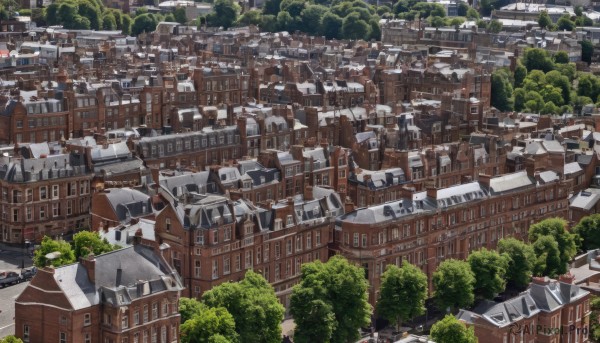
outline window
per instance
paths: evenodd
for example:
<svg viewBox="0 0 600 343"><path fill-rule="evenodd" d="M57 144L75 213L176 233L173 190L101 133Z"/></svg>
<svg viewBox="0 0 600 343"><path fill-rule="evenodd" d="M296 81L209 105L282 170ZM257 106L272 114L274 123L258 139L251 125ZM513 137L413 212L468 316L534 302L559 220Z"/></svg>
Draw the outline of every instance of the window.
<svg viewBox="0 0 600 343"><path fill-rule="evenodd" d="M127 315L123 315L121 321L121 328L123 329L127 329L129 326L129 322L128 317Z"/></svg>
<svg viewBox="0 0 600 343"><path fill-rule="evenodd" d="M67 336L65 332L60 332L59 335L59 343L66 343L67 341Z"/></svg>
<svg viewBox="0 0 600 343"><path fill-rule="evenodd" d="M59 186L57 185L53 185L52 188L52 197L53 199L57 199L59 196Z"/></svg>
<svg viewBox="0 0 600 343"><path fill-rule="evenodd" d="M84 326L88 326L91 325L91 314L89 313L85 313L84 316Z"/></svg>
<svg viewBox="0 0 600 343"><path fill-rule="evenodd" d="M268 242L266 245L265 243L264 250L263 261L266 262L270 261L269 260L270 249L270 245Z"/></svg>
<svg viewBox="0 0 600 343"><path fill-rule="evenodd" d="M286 254L288 255L292 254L292 240L290 239L289 238L286 242Z"/></svg>
<svg viewBox="0 0 600 343"><path fill-rule="evenodd" d="M26 189L26 201L28 202L32 202L33 200L33 190L31 189Z"/></svg>
<svg viewBox="0 0 600 343"><path fill-rule="evenodd" d="M157 304L156 302L152 304L152 319L154 320L158 318L158 302Z"/></svg>
<svg viewBox="0 0 600 343"><path fill-rule="evenodd" d="M30 329L28 325L24 325L23 328L23 341L25 342L29 342Z"/></svg>
<svg viewBox="0 0 600 343"><path fill-rule="evenodd" d="M219 274L218 273L218 260L214 259L213 258L212 265L212 278L214 279L218 278Z"/></svg>
<svg viewBox="0 0 600 343"><path fill-rule="evenodd" d="M228 256L224 256L223 259L223 274L230 274L230 257Z"/></svg>
<svg viewBox="0 0 600 343"><path fill-rule="evenodd" d="M162 307L162 313L163 317L167 316L168 314L168 304L167 302L163 302Z"/></svg>
<svg viewBox="0 0 600 343"><path fill-rule="evenodd" d="M171 223L170 218L166 218L165 221L165 228L167 232L170 232L171 228Z"/></svg>
<svg viewBox="0 0 600 343"><path fill-rule="evenodd" d="M354 247L358 247L359 245L359 233L354 233L353 238L354 236L353 241L353 245Z"/></svg>
<svg viewBox="0 0 600 343"><path fill-rule="evenodd" d="M143 321L144 323L148 322L148 306L146 303L143 307Z"/></svg>
<svg viewBox="0 0 600 343"><path fill-rule="evenodd" d="M300 234L296 236L296 251L301 251L302 249L302 235Z"/></svg>
<svg viewBox="0 0 600 343"><path fill-rule="evenodd" d="M251 250L245 252L245 268L247 269L252 268L253 264L253 253Z"/></svg>
<svg viewBox="0 0 600 343"><path fill-rule="evenodd" d="M139 321L140 317L139 319L139 310L136 310L134 313L134 326L137 325L139 325L140 322Z"/></svg>
<svg viewBox="0 0 600 343"><path fill-rule="evenodd" d="M315 234L315 239L316 241L315 246L320 246L321 244L321 233L320 231L316 231Z"/></svg>
<svg viewBox="0 0 600 343"><path fill-rule="evenodd" d="M275 245L275 258L278 259L280 258L281 254L281 249L280 242L276 242Z"/></svg>
<svg viewBox="0 0 600 343"><path fill-rule="evenodd" d="M20 218L19 217L19 209L13 209L13 222L18 222Z"/></svg>
<svg viewBox="0 0 600 343"><path fill-rule="evenodd" d="M91 343L91 334L89 333L85 333L84 336L84 343ZM134 338L134 343L140 343L136 341L135 340Z"/></svg>
<svg viewBox="0 0 600 343"><path fill-rule="evenodd" d="M52 205L53 213L53 217L58 217L60 214L59 203L53 203Z"/></svg>
<svg viewBox="0 0 600 343"><path fill-rule="evenodd" d="M195 261L194 273L196 278L200 278L201 276L201 262L198 260Z"/></svg>
<svg viewBox="0 0 600 343"><path fill-rule="evenodd" d="M367 234L362 234L362 246L363 248L367 247Z"/></svg>
<svg viewBox="0 0 600 343"><path fill-rule="evenodd" d="M232 233L231 227L225 227L224 232L224 241L228 241L231 240L231 231Z"/></svg>
<svg viewBox="0 0 600 343"><path fill-rule="evenodd" d="M240 254L237 254L236 256L235 265L236 271L240 271L241 269L241 258Z"/></svg>
<svg viewBox="0 0 600 343"><path fill-rule="evenodd" d="M306 249L310 249L312 245L312 233L310 232L308 232L306 236Z"/></svg>
<svg viewBox="0 0 600 343"><path fill-rule="evenodd" d="M26 219L28 222L33 220L32 208L31 207L27 207L26 210Z"/></svg>

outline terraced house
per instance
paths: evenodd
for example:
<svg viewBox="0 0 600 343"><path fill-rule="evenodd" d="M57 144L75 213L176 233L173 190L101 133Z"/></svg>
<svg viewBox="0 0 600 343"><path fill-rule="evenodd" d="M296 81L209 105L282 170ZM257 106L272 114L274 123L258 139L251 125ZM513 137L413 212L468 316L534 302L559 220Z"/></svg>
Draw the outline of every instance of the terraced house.
<svg viewBox="0 0 600 343"><path fill-rule="evenodd" d="M568 192L570 181L561 181L556 173L550 172L542 177L524 171L496 177L479 174L479 181L439 189L431 188L418 192L408 187L403 190L402 197L394 201L349 212L336 219L333 249L346 257L351 261L364 267L370 284L369 300L374 305L378 295L382 274L389 263L399 265L405 260L420 267L431 280L433 273L441 262L449 258L466 259L471 251L484 247L494 249L499 239L510 236L526 240L529 226L545 218L568 215Z"/></svg>

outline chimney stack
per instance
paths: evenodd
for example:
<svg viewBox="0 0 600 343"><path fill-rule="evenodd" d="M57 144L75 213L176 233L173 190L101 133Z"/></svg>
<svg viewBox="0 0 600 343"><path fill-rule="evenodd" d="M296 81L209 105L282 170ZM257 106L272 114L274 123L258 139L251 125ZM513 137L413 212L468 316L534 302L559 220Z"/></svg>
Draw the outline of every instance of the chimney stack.
<svg viewBox="0 0 600 343"><path fill-rule="evenodd" d="M86 270L88 275L89 281L93 283L95 283L95 264L96 260L95 259L95 255L91 252L87 257L81 258L80 262Z"/></svg>

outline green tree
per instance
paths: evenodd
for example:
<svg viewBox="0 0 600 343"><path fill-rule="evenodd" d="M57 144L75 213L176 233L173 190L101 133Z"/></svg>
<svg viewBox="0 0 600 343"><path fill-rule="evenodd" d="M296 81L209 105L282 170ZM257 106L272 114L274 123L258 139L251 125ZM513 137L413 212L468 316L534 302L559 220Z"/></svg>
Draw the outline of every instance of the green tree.
<svg viewBox="0 0 600 343"><path fill-rule="evenodd" d="M88 20L90 24L89 23L89 28L96 30L100 29L102 25L101 19L102 17L101 10L100 6L92 1L88 0L78 0L78 15Z"/></svg>
<svg viewBox="0 0 600 343"><path fill-rule="evenodd" d="M476 21L480 19L480 16L478 12L474 8L470 8L467 10L466 17L468 20L472 20Z"/></svg>
<svg viewBox="0 0 600 343"><path fill-rule="evenodd" d="M508 256L502 255L495 251L483 248L470 254L467 260L475 277L474 293L486 299L491 299L498 294L504 291L506 284L505 277L508 266Z"/></svg>
<svg viewBox="0 0 600 343"><path fill-rule="evenodd" d="M369 322L372 309L368 302L367 290L368 286L363 269L351 264L344 258L340 256L334 256L326 263L316 261L302 265L301 279L300 283L294 287L291 298L290 311L296 321L296 327L294 338L295 342L324 342L343 343L359 339L359 328L366 326ZM322 322L312 317L312 309L319 313L326 319ZM331 332L331 336L325 336L327 332Z"/></svg>
<svg viewBox="0 0 600 343"><path fill-rule="evenodd" d="M262 31L269 32L275 32L278 30L279 26L278 27L277 17L273 15L264 15L264 13L261 17L261 22L259 26Z"/></svg>
<svg viewBox="0 0 600 343"><path fill-rule="evenodd" d="M583 40L578 43L581 45L582 49L582 55L581 60L588 63L591 63L591 59L593 55L594 47L591 41L585 40Z"/></svg>
<svg viewBox="0 0 600 343"><path fill-rule="evenodd" d="M74 248L75 258L86 257L91 253L98 255L115 250L116 247L112 245L105 239L101 239L98 232L85 231L81 231L73 236L73 243Z"/></svg>
<svg viewBox="0 0 600 343"><path fill-rule="evenodd" d="M122 17L122 22L121 27L122 25L121 31L122 29L123 34L127 35L131 34L132 20L130 16L126 14L125 13Z"/></svg>
<svg viewBox="0 0 600 343"><path fill-rule="evenodd" d="M213 7L213 12L207 15L207 25L214 27L223 27L225 30L234 25L233 24L237 21L240 10L240 6L232 0L217 0Z"/></svg>
<svg viewBox="0 0 600 343"><path fill-rule="evenodd" d="M445 26L445 22L444 18L437 16L432 16L434 17L430 17L430 24L432 27L439 28Z"/></svg>
<svg viewBox="0 0 600 343"><path fill-rule="evenodd" d="M322 18L321 31L324 36L328 39L337 39L341 38L341 30L343 23L343 19L336 15L328 11Z"/></svg>
<svg viewBox="0 0 600 343"><path fill-rule="evenodd" d="M260 11L258 10L250 10L246 12L238 19L238 25L246 26L249 25L255 25L259 26L262 22L262 16Z"/></svg>
<svg viewBox="0 0 600 343"><path fill-rule="evenodd" d="M396 323L396 328L399 330L401 322L409 320L421 315L425 312L425 301L428 294L428 287L427 276L418 268L408 262L404 262L401 268L394 265L389 265L383 275L380 288L380 295L377 304L378 313L383 317L393 323Z"/></svg>
<svg viewBox="0 0 600 343"><path fill-rule="evenodd" d="M532 246L512 237L510 238L504 238L498 241L498 252L508 257L508 266L506 270L506 278L507 282L519 288L525 288L530 282L535 260L535 254Z"/></svg>
<svg viewBox="0 0 600 343"><path fill-rule="evenodd" d="M181 24L183 24L187 23L188 19L187 21L186 9L185 8L180 6L181 7L177 7L173 12L175 19L175 21Z"/></svg>
<svg viewBox="0 0 600 343"><path fill-rule="evenodd" d="M547 29L552 23L552 21L547 11L541 11L538 18L538 25L539 25L541 29Z"/></svg>
<svg viewBox="0 0 600 343"><path fill-rule="evenodd" d="M525 66L529 72L533 70L540 70L545 73L550 71L554 69L553 63L547 52L543 49L537 48L527 48L524 53L522 61Z"/></svg>
<svg viewBox="0 0 600 343"><path fill-rule="evenodd" d="M529 241L535 243L540 236L549 235L553 237L558 244L560 255L561 268L557 269L559 274L564 274L567 270L567 265L569 262L575 255L577 251L577 236L571 233L567 229L567 221L561 218L550 218L533 225L529 228Z"/></svg>
<svg viewBox="0 0 600 343"><path fill-rule="evenodd" d="M559 114L560 110L560 109L554 102L550 101L546 102L539 112L541 113L539 114L546 114L548 115Z"/></svg>
<svg viewBox="0 0 600 343"><path fill-rule="evenodd" d="M569 63L570 61L567 52L563 51L558 51L558 52L554 54L553 58L555 63L562 64Z"/></svg>
<svg viewBox="0 0 600 343"><path fill-rule="evenodd" d="M153 32L156 28L158 22L155 17L151 14L146 13L136 16L131 27L131 33L136 36L144 32L148 33Z"/></svg>
<svg viewBox="0 0 600 343"><path fill-rule="evenodd" d="M533 244L533 248L537 258L533 271L536 276L544 276L555 277L566 272L566 265L561 264L559 246L553 236L547 235L541 235Z"/></svg>
<svg viewBox="0 0 600 343"><path fill-rule="evenodd" d="M434 297L437 304L440 309L450 308L452 310L459 308L470 306L474 300L474 295L475 277L468 262L453 259L449 259L442 262L434 273L432 281L434 288Z"/></svg>
<svg viewBox="0 0 600 343"><path fill-rule="evenodd" d="M516 88L514 91L513 95L514 101L514 110L517 111L521 111L525 109L526 97L526 91L522 88Z"/></svg>
<svg viewBox="0 0 600 343"><path fill-rule="evenodd" d="M195 314L181 325L181 341L184 343L208 343L221 341L233 343L238 341L238 335L235 329L235 322L233 316L223 307L213 308L202 304L200 311Z"/></svg>
<svg viewBox="0 0 600 343"><path fill-rule="evenodd" d="M369 22L370 28L369 33L369 37L371 40L380 41L381 39L381 30L378 17L374 16Z"/></svg>
<svg viewBox="0 0 600 343"><path fill-rule="evenodd" d="M203 308L203 304L199 301L193 298L189 298L181 297L179 301L179 311L180 315L181 323L185 323L188 320L192 318L195 314L200 313Z"/></svg>
<svg viewBox="0 0 600 343"><path fill-rule="evenodd" d="M578 235L580 244L580 250L584 252L591 250L600 248L600 214L594 214L582 218L577 225L573 228L572 232L577 235Z"/></svg>
<svg viewBox="0 0 600 343"><path fill-rule="evenodd" d="M302 11L304 10L307 4L308 3L302 0L283 0L281 3L280 7L280 11L284 11L288 12L291 16L295 18L300 16Z"/></svg>
<svg viewBox="0 0 600 343"><path fill-rule="evenodd" d="M167 22L176 22L176 21L175 17L173 13L169 13L165 15L164 21Z"/></svg>
<svg viewBox="0 0 600 343"><path fill-rule="evenodd" d="M512 97L513 89L510 81L510 77L507 71L503 69L498 69L492 73L491 85L492 93L491 104L499 110L504 112L512 110L513 106L513 101Z"/></svg>
<svg viewBox="0 0 600 343"><path fill-rule="evenodd" d="M557 28L560 30L573 31L575 28L575 23L571 20L570 15L566 14L562 16L561 16L557 22Z"/></svg>
<svg viewBox="0 0 600 343"><path fill-rule="evenodd" d="M473 327L467 328L465 324L450 314L445 316L442 320L435 323L432 327L430 332L432 340L438 343L477 343L477 338L475 335Z"/></svg>
<svg viewBox="0 0 600 343"><path fill-rule="evenodd" d="M343 19L342 29L343 37L347 39L364 39L368 36L370 28L369 24L360 18L360 16L356 13L352 13Z"/></svg>
<svg viewBox="0 0 600 343"><path fill-rule="evenodd" d="M523 64L522 64L519 59L515 68L514 75L514 88L518 88L522 86L523 82L527 76L527 70Z"/></svg>
<svg viewBox="0 0 600 343"><path fill-rule="evenodd" d="M1 339L0 338L0 343L23 343L23 341L19 338L13 335L10 335L5 337Z"/></svg>
<svg viewBox="0 0 600 343"><path fill-rule="evenodd" d="M33 261L35 266L40 267L40 268L50 264L55 267L57 267L75 262L75 255L69 243L63 240L54 240L47 236L45 236L42 241L39 249L36 248ZM53 252L57 252L61 254L50 261L46 260L46 255Z"/></svg>
<svg viewBox="0 0 600 343"><path fill-rule="evenodd" d="M320 32L321 28L321 23L323 15L328 12L328 8L324 6L320 5L307 5L302 11L300 16L302 24L306 33L310 35L316 35Z"/></svg>
<svg viewBox="0 0 600 343"><path fill-rule="evenodd" d="M107 12L103 15L102 20L102 29L104 30L108 30L113 31L111 30L116 30L117 28L116 20L112 12Z"/></svg>
<svg viewBox="0 0 600 343"><path fill-rule="evenodd" d="M264 4L263 5L263 9L262 13L265 15L272 15L276 16L279 13L282 0L265 0Z"/></svg>
<svg viewBox="0 0 600 343"><path fill-rule="evenodd" d="M256 342L277 343L281 342L281 328L280 323L283 319L284 309L279 302L271 285L259 274L249 270L242 281L236 283L228 282L215 287L203 295L204 302L211 307L223 307L232 315L235 321L235 328L241 342Z"/></svg>
<svg viewBox="0 0 600 343"><path fill-rule="evenodd" d="M499 20L493 19L488 23L486 30L490 33L498 33L502 31L503 25Z"/></svg>

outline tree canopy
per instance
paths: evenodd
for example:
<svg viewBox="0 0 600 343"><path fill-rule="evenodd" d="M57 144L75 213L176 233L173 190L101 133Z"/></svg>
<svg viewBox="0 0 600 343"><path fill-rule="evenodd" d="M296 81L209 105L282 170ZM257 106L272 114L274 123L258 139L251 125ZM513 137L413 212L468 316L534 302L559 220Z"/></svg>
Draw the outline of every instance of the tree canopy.
<svg viewBox="0 0 600 343"><path fill-rule="evenodd" d="M513 101L512 97L513 89L510 79L510 75L506 70L502 69L498 69L492 73L491 84L492 93L491 100L491 104L499 110L502 111L508 111L512 110L513 106Z"/></svg>
<svg viewBox="0 0 600 343"><path fill-rule="evenodd" d="M470 254L467 260L475 277L474 293L485 299L492 299L499 293L503 292L506 286L505 276L508 265L508 256L502 255L495 251L483 248Z"/></svg>
<svg viewBox="0 0 600 343"><path fill-rule="evenodd" d="M549 236L553 238L558 245L560 264L555 271L559 274L564 274L567 270L567 265L571 259L575 256L577 249L576 243L578 237L567 230L567 222L561 218L550 218L533 225L529 228L529 241L533 243L535 249L535 243L541 236Z"/></svg>
<svg viewBox="0 0 600 343"><path fill-rule="evenodd" d="M41 268L49 264L55 267L57 267L75 262L76 260L74 252L70 244L63 240L54 240L46 235L42 240L40 247L35 250L33 261L34 265ZM59 252L58 256L50 261L47 260L46 255L54 252Z"/></svg>
<svg viewBox="0 0 600 343"><path fill-rule="evenodd" d="M306 342L326 342L343 343L359 339L359 328L366 326L370 321L370 317L372 310L368 302L368 297L367 293L368 285L362 268L352 265L344 258L340 256L334 256L325 263L318 261L305 264L302 267L300 283L294 287L291 298L290 311L295 320L296 326L294 341L299 343ZM319 317L314 316L313 313L320 313Z"/></svg>
<svg viewBox="0 0 600 343"><path fill-rule="evenodd" d="M600 214L592 214L594 215L587 216L581 219L577 225L573 228L572 232L579 236L580 250L584 252L590 250L600 248Z"/></svg>
<svg viewBox="0 0 600 343"><path fill-rule="evenodd" d="M73 238L73 242L75 258L86 257L91 253L98 255L115 250L119 246L114 246L109 243L106 239L101 239L98 232L84 231L75 234Z"/></svg>
<svg viewBox="0 0 600 343"><path fill-rule="evenodd" d="M428 288L427 277L420 269L405 261L400 268L394 265L389 265L383 274L380 289L380 295L377 304L378 313L383 317L393 323L399 328L402 321L407 321L421 315L425 312L425 301L427 297Z"/></svg>
<svg viewBox="0 0 600 343"><path fill-rule="evenodd" d="M242 281L234 283L227 282L217 286L203 294L203 300L206 305L216 308L223 307L232 315L235 321L235 329L241 342L256 342L277 343L281 342L281 328L280 323L283 319L284 309L279 302L271 285L259 274L249 270Z"/></svg>
<svg viewBox="0 0 600 343"><path fill-rule="evenodd" d="M233 317L225 308L221 307L214 308L201 304L200 310L182 324L180 328L181 332L181 341L184 343L204 343L223 342L234 343L238 341L238 335L235 329L235 322Z"/></svg>
<svg viewBox="0 0 600 343"><path fill-rule="evenodd" d="M452 259L442 261L433 275L434 297L437 304L440 309L444 309L448 308L452 309L466 307L470 306L474 301L474 288L476 280L468 262Z"/></svg>
<svg viewBox="0 0 600 343"><path fill-rule="evenodd" d="M442 320L435 323L432 327L430 332L432 340L438 343L477 343L477 338L475 335L473 327L467 328L465 324L461 322L451 314L445 316Z"/></svg>
<svg viewBox="0 0 600 343"><path fill-rule="evenodd" d="M508 257L508 267L506 271L506 281L519 288L525 288L530 282L536 258L534 251L532 246L512 237L510 238L504 238L498 241L498 252Z"/></svg>

